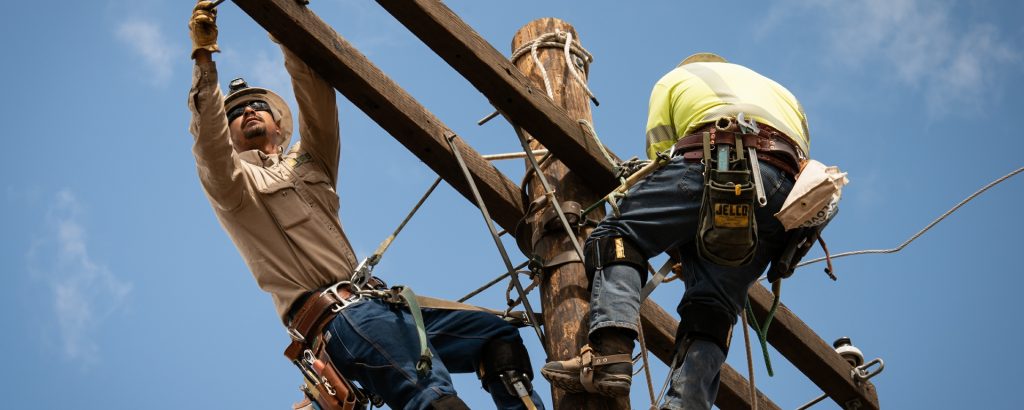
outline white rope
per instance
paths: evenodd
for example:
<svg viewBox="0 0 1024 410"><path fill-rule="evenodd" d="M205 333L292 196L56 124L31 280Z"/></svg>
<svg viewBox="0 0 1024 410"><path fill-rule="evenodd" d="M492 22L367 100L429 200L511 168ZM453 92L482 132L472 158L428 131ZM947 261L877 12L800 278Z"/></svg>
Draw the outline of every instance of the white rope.
<svg viewBox="0 0 1024 410"><path fill-rule="evenodd" d="M553 91L546 69L539 58L538 52L537 52L539 41L535 41L531 43L530 52L535 64L539 69L542 75L545 88L547 94L550 100L554 101Z"/></svg>
<svg viewBox="0 0 1024 410"><path fill-rule="evenodd" d="M594 101L595 105L599 105L596 97L589 88L586 81L582 77L579 72L580 71L572 62L570 51L572 43L572 33L567 31L566 35L565 46L563 50L567 69L572 73L578 84L580 84L591 100Z"/></svg>
<svg viewBox="0 0 1024 410"><path fill-rule="evenodd" d="M866 254L886 254L898 252L950 215L969 202L984 192L996 185L1024 171L1024 166L1001 177L986 185L963 200L905 241L897 247L888 249L862 250L841 253L830 256L833 260L841 257ZM796 265L800 267L826 260L826 257L820 257Z"/></svg>
<svg viewBox="0 0 1024 410"><path fill-rule="evenodd" d="M514 62L528 51L539 70L543 79L546 93L550 99L554 100L554 95L548 75L539 57L537 50L541 48L558 48L563 50L567 69L572 72L573 76L594 103L599 106L597 98L590 89L572 62L572 56L576 56L588 64L594 61L592 54L580 46L578 41L574 42L570 33L556 29L554 33L543 34L514 51L510 59Z"/></svg>

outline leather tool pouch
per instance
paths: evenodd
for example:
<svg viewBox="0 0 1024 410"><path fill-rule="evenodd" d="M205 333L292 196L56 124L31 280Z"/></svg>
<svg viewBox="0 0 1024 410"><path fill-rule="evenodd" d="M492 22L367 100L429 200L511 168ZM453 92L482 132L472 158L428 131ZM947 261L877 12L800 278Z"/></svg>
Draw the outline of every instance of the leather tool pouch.
<svg viewBox="0 0 1024 410"><path fill-rule="evenodd" d="M368 396L340 373L334 365L325 348L325 344L317 340L311 350L305 349L297 356L292 356L286 353L300 369L304 376L305 382L299 389L305 393L305 400L294 404L293 408L297 410L306 410L310 408L322 410L365 410L369 402Z"/></svg>
<svg viewBox="0 0 1024 410"><path fill-rule="evenodd" d="M315 347L316 353L314 357L309 350L308 355L304 360L316 378L315 383L306 378L306 384L302 386L302 390L308 399L316 404L321 410L359 410L367 408L367 398L359 392L358 388L342 375L335 366L323 345Z"/></svg>
<svg viewBox="0 0 1024 410"><path fill-rule="evenodd" d="M321 347L312 366L314 371L320 378L320 383L317 387L320 398L318 402L323 410L352 410L358 408L365 408L365 406L361 406L357 397L357 388L341 375L333 364L325 349Z"/></svg>
<svg viewBox="0 0 1024 410"><path fill-rule="evenodd" d="M758 241L756 220L754 216L755 202L755 189L747 159L729 159L728 170L716 170L715 161L704 158L708 166L705 173L705 188L703 194L698 231L696 241L700 255L711 262L726 266L742 266L750 262L754 256Z"/></svg>

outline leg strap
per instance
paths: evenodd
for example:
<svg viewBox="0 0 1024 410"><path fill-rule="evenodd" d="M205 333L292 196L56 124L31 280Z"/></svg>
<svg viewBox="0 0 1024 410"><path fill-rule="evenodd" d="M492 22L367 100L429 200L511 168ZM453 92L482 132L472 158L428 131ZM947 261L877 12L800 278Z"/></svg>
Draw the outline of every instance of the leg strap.
<svg viewBox="0 0 1024 410"><path fill-rule="evenodd" d="M533 372L527 349L520 340L512 341L507 341L499 339L491 339L483 348L481 354L482 358L478 371L478 376L481 380L484 389L493 394L490 389L499 381L509 395L519 398L527 409L536 410L536 404L532 402L533 385L532 387Z"/></svg>
<svg viewBox="0 0 1024 410"><path fill-rule="evenodd" d="M585 390L591 393L599 393L597 386L594 383L594 368L619 363L632 363L632 357L629 353L604 356L596 356L589 344L582 347L579 358L580 362L580 380Z"/></svg>
<svg viewBox="0 0 1024 410"><path fill-rule="evenodd" d="M481 354L481 361L477 374L482 383L485 390L489 389L489 384L497 379L504 379L503 374L507 372L512 372L518 375L524 375L527 383L533 379L533 372L528 352L522 342L511 342L498 339L491 339L483 348ZM515 394L514 389L509 392Z"/></svg>
<svg viewBox="0 0 1024 410"><path fill-rule="evenodd" d="M626 264L634 267L646 279L646 258L640 250L628 239L620 236L598 238L588 241L585 247L585 268L588 279L592 282L596 271L610 265L619 264Z"/></svg>
<svg viewBox="0 0 1024 410"><path fill-rule="evenodd" d="M430 408L434 410L469 410L469 408L457 395L447 395L449 396L444 396L430 403Z"/></svg>
<svg viewBox="0 0 1024 410"><path fill-rule="evenodd" d="M732 334L734 316L715 308L700 304L690 303L679 308L680 324L677 330L676 339L681 341L686 338L703 339L715 343L727 356Z"/></svg>

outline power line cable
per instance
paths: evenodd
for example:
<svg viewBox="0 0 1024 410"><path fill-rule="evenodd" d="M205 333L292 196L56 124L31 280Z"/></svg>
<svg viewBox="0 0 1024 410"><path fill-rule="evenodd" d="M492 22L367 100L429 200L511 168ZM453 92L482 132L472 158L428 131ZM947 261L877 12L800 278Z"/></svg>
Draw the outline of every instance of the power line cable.
<svg viewBox="0 0 1024 410"><path fill-rule="evenodd" d="M1024 171L1024 167L1021 167L989 183L963 200L941 215L901 244L895 248L885 249L874 249L853 251L836 254L831 256L831 259L836 259L842 257L867 254L888 254L898 252L950 215L969 202L992 187ZM800 263L796 267L800 267L826 260L826 257L821 257Z"/></svg>

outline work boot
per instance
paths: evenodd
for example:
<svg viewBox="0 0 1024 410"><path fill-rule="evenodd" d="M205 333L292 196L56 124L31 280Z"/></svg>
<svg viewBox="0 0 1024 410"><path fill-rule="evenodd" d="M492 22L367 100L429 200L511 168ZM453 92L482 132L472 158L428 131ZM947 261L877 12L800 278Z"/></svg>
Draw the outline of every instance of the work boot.
<svg viewBox="0 0 1024 410"><path fill-rule="evenodd" d="M632 372L632 351L634 344L634 337L631 330L616 328L604 328L595 331L591 338L591 343L582 348L579 356L566 360L546 363L541 370L541 374L554 385L570 393L590 392L612 397L624 396L629 394Z"/></svg>

